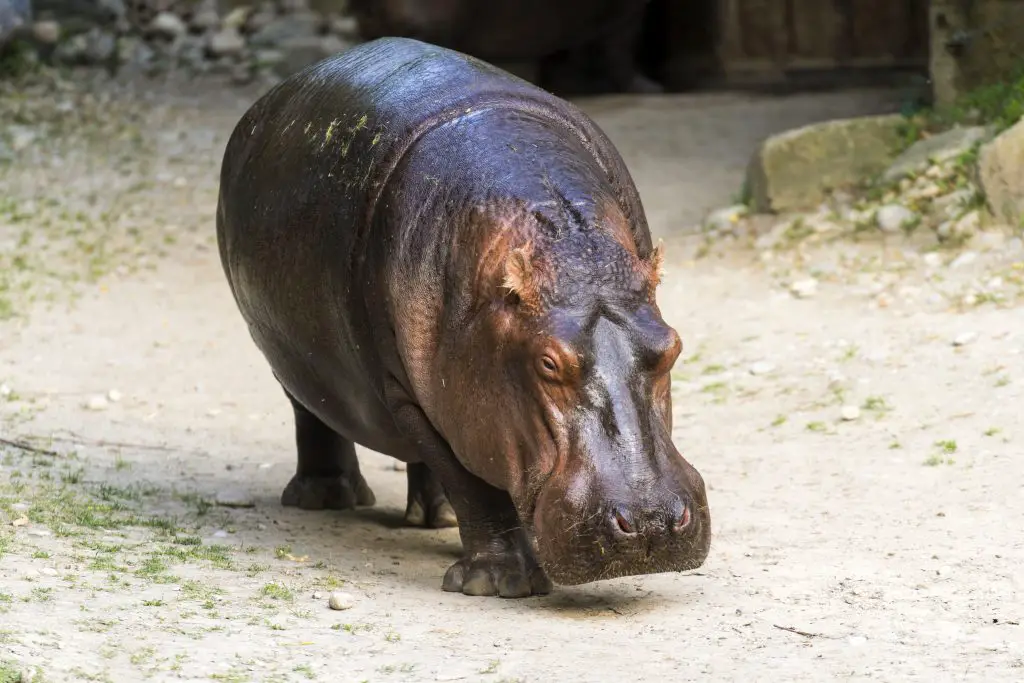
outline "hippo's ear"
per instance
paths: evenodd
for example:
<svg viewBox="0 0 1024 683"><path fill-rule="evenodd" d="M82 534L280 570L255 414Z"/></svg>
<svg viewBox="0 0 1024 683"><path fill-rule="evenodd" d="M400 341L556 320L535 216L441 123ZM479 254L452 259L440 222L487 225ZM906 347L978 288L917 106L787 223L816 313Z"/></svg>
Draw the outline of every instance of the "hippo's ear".
<svg viewBox="0 0 1024 683"><path fill-rule="evenodd" d="M503 286L508 293L515 296L519 301L529 305L533 305L535 297L534 276L532 260L532 245L528 243L511 251L506 258L505 262Z"/></svg>
<svg viewBox="0 0 1024 683"><path fill-rule="evenodd" d="M660 239L645 260L650 287L652 291L657 288L661 281L663 274L663 265L664 253L663 244Z"/></svg>

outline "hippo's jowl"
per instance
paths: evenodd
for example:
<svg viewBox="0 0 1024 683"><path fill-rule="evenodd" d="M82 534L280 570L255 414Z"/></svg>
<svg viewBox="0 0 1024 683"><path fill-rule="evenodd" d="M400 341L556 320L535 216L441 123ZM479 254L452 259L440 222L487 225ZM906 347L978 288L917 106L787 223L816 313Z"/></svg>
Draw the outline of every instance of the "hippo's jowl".
<svg viewBox="0 0 1024 683"><path fill-rule="evenodd" d="M551 583L575 584L627 575L692 569L702 565L710 546L710 519L703 479L671 443L670 371L681 349L680 337L662 318L655 300L660 264L633 181L611 142L580 109L483 62L418 40L391 38L372 41L311 66L278 84L251 107L232 133L224 155L217 220L220 255L233 295L254 339L293 404L299 465L281 500L304 507L346 508L375 502L360 472L354 443L409 463L409 519L434 526L457 518L465 555L444 574L443 589L475 595L523 596L550 591Z"/></svg>

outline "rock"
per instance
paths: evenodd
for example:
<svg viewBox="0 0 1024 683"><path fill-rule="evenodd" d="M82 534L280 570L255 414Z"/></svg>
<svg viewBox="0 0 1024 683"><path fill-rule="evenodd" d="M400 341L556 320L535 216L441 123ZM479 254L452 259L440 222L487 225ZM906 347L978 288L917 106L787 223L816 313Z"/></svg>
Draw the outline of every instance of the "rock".
<svg viewBox="0 0 1024 683"><path fill-rule="evenodd" d="M329 597L328 602L330 609L340 611L351 609L356 604L353 596L344 592L332 592Z"/></svg>
<svg viewBox="0 0 1024 683"><path fill-rule="evenodd" d="M150 33L164 37L173 39L183 34L187 31L187 26L181 18L170 12L165 11L157 14L151 22L148 28Z"/></svg>
<svg viewBox="0 0 1024 683"><path fill-rule="evenodd" d="M19 152L27 148L33 144L39 135L36 130L27 126L16 124L11 124L6 126L7 137L11 147L14 152Z"/></svg>
<svg viewBox="0 0 1024 683"><path fill-rule="evenodd" d="M775 369L775 365L766 361L760 361L751 365L749 369L750 373L754 375L764 375L772 373Z"/></svg>
<svg viewBox="0 0 1024 683"><path fill-rule="evenodd" d="M897 233L912 226L919 220L919 216L913 211L899 204L887 204L879 208L875 215L875 221L880 230L886 233Z"/></svg>
<svg viewBox="0 0 1024 683"><path fill-rule="evenodd" d="M111 402L115 403L120 401L123 396L121 392L116 389L111 389L107 395L107 399Z"/></svg>
<svg viewBox="0 0 1024 683"><path fill-rule="evenodd" d="M214 502L219 506L236 508L249 508L255 505L253 497L247 492L240 489L234 489L230 488L219 491L216 495Z"/></svg>
<svg viewBox="0 0 1024 683"><path fill-rule="evenodd" d="M232 28L240 31L246 24L252 9L246 6L242 6L234 9L226 15L222 21L223 28Z"/></svg>
<svg viewBox="0 0 1024 683"><path fill-rule="evenodd" d="M736 225L745 214L749 211L745 205L735 205L729 207L721 208L713 211L708 214L704 221L704 225L705 229L712 232L725 233L732 232Z"/></svg>
<svg viewBox="0 0 1024 683"><path fill-rule="evenodd" d="M841 419L844 421L854 421L860 418L860 409L854 405L847 405L842 407L841 412Z"/></svg>
<svg viewBox="0 0 1024 683"><path fill-rule="evenodd" d="M959 219L955 221L945 221L936 228L936 233L941 241L959 241L966 240L972 237L979 231L981 220L980 213L975 210L965 214Z"/></svg>
<svg viewBox="0 0 1024 683"><path fill-rule="evenodd" d="M978 126L972 127L957 127L916 142L897 157L881 177L884 182L895 182L907 176L924 171L932 164L940 164L955 158L971 150L973 146L984 140L990 133L989 128ZM942 171L938 168L937 173L941 175Z"/></svg>
<svg viewBox="0 0 1024 683"><path fill-rule="evenodd" d="M812 277L805 279L793 282L790 286L791 293L798 298L802 299L811 298L817 293L818 281Z"/></svg>
<svg viewBox="0 0 1024 683"><path fill-rule="evenodd" d="M308 39L316 38L322 33L323 21L320 16L312 12L304 12L299 14L277 17L253 33L250 39L251 46L263 48L279 47L284 50L284 43L301 44Z"/></svg>
<svg viewBox="0 0 1024 683"><path fill-rule="evenodd" d="M976 340L977 336L977 333L969 331L961 334L954 338L952 342L953 346L958 347L966 346Z"/></svg>
<svg viewBox="0 0 1024 683"><path fill-rule="evenodd" d="M89 397L83 405L84 408L91 411L102 411L107 409L109 404L106 398L100 395Z"/></svg>
<svg viewBox="0 0 1024 683"><path fill-rule="evenodd" d="M57 43L61 36L61 25L56 21L48 20L34 22L32 31L34 38L40 43L46 45L52 45Z"/></svg>
<svg viewBox="0 0 1024 683"><path fill-rule="evenodd" d="M824 200L828 191L851 185L882 172L893 160L900 141L900 127L904 118L898 115L888 115L836 120L813 124L771 137L762 143L748 165L747 182L754 210L761 213L797 210L813 207Z"/></svg>
<svg viewBox="0 0 1024 683"><path fill-rule="evenodd" d="M935 268L940 267L943 263L943 258L941 254L936 252L930 252L924 255L923 260L926 265L931 268Z"/></svg>
<svg viewBox="0 0 1024 683"><path fill-rule="evenodd" d="M13 392L9 385L5 384L0 384L0 398L8 398Z"/></svg>
<svg viewBox="0 0 1024 683"><path fill-rule="evenodd" d="M977 259L978 255L976 252L970 251L966 251L955 258L950 264L950 268L956 269L957 268L961 268L969 265Z"/></svg>
<svg viewBox="0 0 1024 683"><path fill-rule="evenodd" d="M221 24L221 20L217 0L202 0L195 9L188 23L190 28L195 32L202 33L215 30L219 28Z"/></svg>
<svg viewBox="0 0 1024 683"><path fill-rule="evenodd" d="M236 28L228 26L210 36L207 49L211 55L217 57L240 54L245 48L246 44L245 40L241 35Z"/></svg>
<svg viewBox="0 0 1024 683"><path fill-rule="evenodd" d="M1020 226L1024 220L1024 119L982 147L979 154L978 173L982 192L993 215L1013 226Z"/></svg>
<svg viewBox="0 0 1024 683"><path fill-rule="evenodd" d="M272 66L273 71L280 77L284 78L315 62L341 51L345 46L343 42L335 36L309 36L302 38L295 38L284 41L277 46L281 54L281 60Z"/></svg>

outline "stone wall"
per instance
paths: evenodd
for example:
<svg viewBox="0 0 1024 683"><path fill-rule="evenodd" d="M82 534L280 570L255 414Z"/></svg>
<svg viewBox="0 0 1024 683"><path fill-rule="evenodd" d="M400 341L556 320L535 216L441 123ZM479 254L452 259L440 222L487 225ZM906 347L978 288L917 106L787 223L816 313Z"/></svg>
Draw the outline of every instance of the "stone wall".
<svg viewBox="0 0 1024 683"><path fill-rule="evenodd" d="M242 84L262 74L278 78L360 42L356 23L347 13L347 0L156 0L34 0L32 21L20 32L20 42L42 60L62 65L103 66L111 70L133 69L152 74L179 68L198 73L221 73Z"/></svg>
<svg viewBox="0 0 1024 683"><path fill-rule="evenodd" d="M932 0L930 10L931 50L930 67L936 104L945 105L954 101L958 95L968 90L1006 78L1024 65L1024 0Z"/></svg>

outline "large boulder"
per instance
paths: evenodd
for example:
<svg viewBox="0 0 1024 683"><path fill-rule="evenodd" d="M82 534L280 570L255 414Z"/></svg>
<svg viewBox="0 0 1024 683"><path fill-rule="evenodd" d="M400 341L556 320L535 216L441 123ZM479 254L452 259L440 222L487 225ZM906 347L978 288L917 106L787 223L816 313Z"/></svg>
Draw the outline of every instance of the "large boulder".
<svg viewBox="0 0 1024 683"><path fill-rule="evenodd" d="M979 156L979 181L990 211L999 219L1011 225L1019 227L1024 226L1024 118L981 148Z"/></svg>
<svg viewBox="0 0 1024 683"><path fill-rule="evenodd" d="M758 212L765 213L807 209L818 205L830 190L853 186L886 170L900 151L903 117L897 114L833 120L801 127L766 139L755 153L748 167L746 184L752 206Z"/></svg>
<svg viewBox="0 0 1024 683"><path fill-rule="evenodd" d="M4 46L14 37L26 31L29 27L32 17L32 9L30 0L0 0L0 47Z"/></svg>

